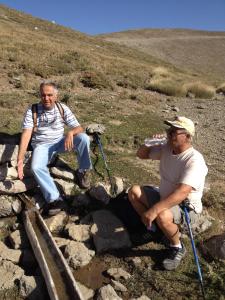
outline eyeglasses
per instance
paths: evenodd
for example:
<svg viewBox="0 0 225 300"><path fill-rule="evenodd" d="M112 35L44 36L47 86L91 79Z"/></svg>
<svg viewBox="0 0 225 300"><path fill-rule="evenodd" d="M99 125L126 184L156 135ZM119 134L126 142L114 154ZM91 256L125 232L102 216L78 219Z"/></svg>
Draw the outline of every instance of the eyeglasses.
<svg viewBox="0 0 225 300"><path fill-rule="evenodd" d="M187 133L188 132L184 131L179 132L180 129L170 128L169 127L166 131L167 135L170 136L176 135L187 134Z"/></svg>
<svg viewBox="0 0 225 300"><path fill-rule="evenodd" d="M44 97L51 97L55 95L53 94L41 94L42 99Z"/></svg>

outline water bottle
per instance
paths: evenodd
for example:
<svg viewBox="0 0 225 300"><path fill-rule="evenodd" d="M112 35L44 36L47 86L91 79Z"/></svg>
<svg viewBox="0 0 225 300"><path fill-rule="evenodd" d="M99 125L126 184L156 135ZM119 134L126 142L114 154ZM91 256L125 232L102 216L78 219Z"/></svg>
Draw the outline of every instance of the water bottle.
<svg viewBox="0 0 225 300"><path fill-rule="evenodd" d="M145 146L149 147L152 146L159 145L163 145L167 143L167 139L166 137L162 137L160 138L146 138L144 141Z"/></svg>
<svg viewBox="0 0 225 300"><path fill-rule="evenodd" d="M157 228L155 223L152 223L151 226L147 226L147 228L149 231L156 232Z"/></svg>

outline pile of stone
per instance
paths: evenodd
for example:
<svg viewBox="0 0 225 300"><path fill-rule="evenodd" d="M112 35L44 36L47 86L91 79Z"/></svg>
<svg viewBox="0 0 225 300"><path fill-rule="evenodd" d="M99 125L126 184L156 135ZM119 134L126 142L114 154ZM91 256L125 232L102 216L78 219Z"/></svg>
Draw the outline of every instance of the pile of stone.
<svg viewBox="0 0 225 300"><path fill-rule="evenodd" d="M63 193L68 196L71 195L72 190L74 195L69 207L73 208L73 213L62 212L53 217L46 218L45 222L52 233L57 236L55 240L72 270L76 270L85 266L93 260L96 254L118 249L131 247L131 242L127 231L120 220L108 210L104 209L104 205L108 203L110 199L110 186L99 182L88 191L84 192L79 189L74 183L74 172L66 163L62 158L57 157L50 167L50 171L56 183ZM0 292L14 288L16 284L19 288L20 296L30 299L45 299L46 289L42 287L45 285L22 224L14 222L13 226L10 226L10 233L5 242L0 242L0 274L3 274L0 279ZM9 217L19 214L22 209L22 204L16 197L17 193L25 192L29 190L33 190L33 196L32 200L40 207L44 204L43 199L30 170L31 155L30 151L26 153L24 171L25 177L22 183L17 177L16 163L17 161L18 145L0 145L0 217ZM110 284L101 287L98 291L94 291L79 283L80 288L83 294L85 299L122 299L120 296L127 292L127 288L123 282L129 281L130 275L124 270L114 268L107 271L107 274L110 279ZM83 216L79 213L79 209L84 207L88 208L93 199L98 200L102 205L102 209L90 212L88 215ZM197 232L206 230L211 224L211 218L205 213L199 220L199 225L196 229ZM123 182L121 178L113 178L115 188L118 194L123 190ZM0 227L5 227L5 223L1 219ZM146 296L142 295L139 299L148 299Z"/></svg>

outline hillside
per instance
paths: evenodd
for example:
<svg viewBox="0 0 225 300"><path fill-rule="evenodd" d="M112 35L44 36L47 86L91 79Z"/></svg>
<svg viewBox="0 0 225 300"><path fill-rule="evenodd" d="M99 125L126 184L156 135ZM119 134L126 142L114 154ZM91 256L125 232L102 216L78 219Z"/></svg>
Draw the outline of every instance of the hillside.
<svg viewBox="0 0 225 300"><path fill-rule="evenodd" d="M224 157L224 146L225 84L219 91L218 86L224 84L225 66L224 53L225 33L215 33L181 30L152 30L132 31L104 36L91 36L31 16L0 5L0 139L21 131L21 122L25 110L29 104L39 101L38 89L41 82L46 79L55 81L60 89L60 100L70 107L84 127L91 123L103 123L107 130L101 138L109 166L112 174L123 178L125 187L129 187L133 183L141 184L150 183L159 185L158 162L141 161L135 157L136 150L146 137L165 131L163 120L170 119L178 114L187 116L197 123L197 138L195 142L197 149L203 153L209 168L207 180L208 191L205 195L203 201L209 212L215 219L212 228L196 237L197 246L203 240L215 234L223 232L225 227L224 212L225 195L224 176L225 172ZM150 258L149 251L155 253L157 246L149 243L142 249L135 249L133 255L140 255L145 271L134 268L130 293L138 297L143 292L147 291L152 299L198 299L200 295L189 242L185 241L188 246L189 251L184 264L179 270L173 273L150 269L154 259ZM219 262L209 263L201 253L201 257L208 296L218 299L224 292L224 265ZM108 264L130 266L124 258L111 254L98 258ZM100 175L94 174L93 181L107 181L108 177L101 159L96 168ZM74 156L68 155L63 157L74 167Z"/></svg>
<svg viewBox="0 0 225 300"><path fill-rule="evenodd" d="M102 35L100 36L105 40L113 42L140 50L146 53L170 63L183 70L188 70L194 73L201 73L206 75L213 80L218 79L225 76L225 32L212 32L195 30L173 29L141 29Z"/></svg>

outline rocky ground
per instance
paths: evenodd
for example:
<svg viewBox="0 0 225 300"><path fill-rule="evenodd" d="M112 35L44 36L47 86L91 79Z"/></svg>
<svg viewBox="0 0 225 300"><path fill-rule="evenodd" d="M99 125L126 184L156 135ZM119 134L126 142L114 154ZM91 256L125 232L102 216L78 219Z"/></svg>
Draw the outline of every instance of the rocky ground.
<svg viewBox="0 0 225 300"><path fill-rule="evenodd" d="M106 211L102 210L109 199L109 186L98 184L89 191L88 196L78 189L74 190L73 173L65 165L63 161L58 161L51 171L59 185L66 195L73 194L69 199L69 210L68 214L63 213L56 218L45 219L73 271L76 279L82 286L86 299L171 299L175 297L179 299L200 299L199 287L189 239L184 235L184 242L188 250L188 254L179 269L173 272L166 272L161 269L159 263L164 251L164 245L153 242L131 247L131 242L127 233L122 239L115 236L112 229L123 225L112 216L108 216ZM203 200L205 207L213 218L205 214L199 226L201 229L195 237L200 256L208 299L223 299L224 289L224 257L223 248L224 235L213 241L208 238L216 234L222 234L225 228L224 209L224 150L223 146L225 126L223 120L225 113L225 96L219 95L214 100L208 100L185 98L181 99L163 96L158 96L157 112L162 119L169 119L176 115L184 115L190 117L197 123L196 127L197 135L194 141L196 147L204 154L209 170L206 185L206 194ZM19 215L22 208L20 202L12 197L2 195L0 208L1 214L1 240L0 263L1 273L6 275L2 277L0 299L22 299L33 296L29 299L47 299L46 291L40 271L36 263L30 247L22 245L21 231L24 230ZM1 194L11 189L11 193L22 192L34 187L32 180L27 182L25 186L20 184L16 179L15 162L15 152L10 163L1 161L1 180L0 184ZM106 150L122 151L120 146L107 144ZM157 165L151 164L151 171L157 177ZM2 150L1 155L13 152L7 148ZM76 257L77 252L85 253L84 258ZM143 162L133 159L134 166ZM40 290L44 293L35 294L35 290ZM154 112L154 104L148 109ZM127 153L136 151L128 148ZM26 175L29 179L29 167ZM40 194L35 200L40 201ZM91 213L91 219L86 217ZM118 190L122 190L121 184ZM114 119L115 124L119 123ZM110 226L106 226L110 221Z"/></svg>

